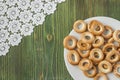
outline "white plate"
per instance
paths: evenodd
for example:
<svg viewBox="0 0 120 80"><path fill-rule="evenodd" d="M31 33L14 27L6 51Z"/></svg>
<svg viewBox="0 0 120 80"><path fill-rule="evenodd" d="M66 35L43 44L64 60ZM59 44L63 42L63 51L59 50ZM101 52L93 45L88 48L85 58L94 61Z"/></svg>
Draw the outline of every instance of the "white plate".
<svg viewBox="0 0 120 80"><path fill-rule="evenodd" d="M67 55L68 50L66 49L64 49L64 60L68 71L73 78L75 80L93 80L93 78L87 78L83 73L78 67L79 66L74 66L70 64L67 60L66 53ZM105 25L109 25L110 26L115 30L116 30L120 29L120 21L117 20L112 18L106 17L91 17L93 18L89 18L84 21L87 22L87 23L91 21L92 20L97 20L101 22ZM119 78L118 78L114 75L112 74L114 73L110 73L109 75L108 73L109 80L120 80ZM69 35L75 36L78 40L80 37L80 35L73 30L72 30Z"/></svg>

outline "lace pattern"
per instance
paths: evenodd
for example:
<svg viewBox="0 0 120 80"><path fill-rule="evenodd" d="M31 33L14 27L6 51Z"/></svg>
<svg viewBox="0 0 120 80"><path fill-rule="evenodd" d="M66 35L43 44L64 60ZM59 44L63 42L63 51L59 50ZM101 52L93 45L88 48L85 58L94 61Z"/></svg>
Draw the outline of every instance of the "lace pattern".
<svg viewBox="0 0 120 80"><path fill-rule="evenodd" d="M56 9L57 5L58 4L63 2L66 0L0 0L0 56L5 55L8 53L11 46L15 46L19 45L19 44L21 41L22 37L26 36L31 35L32 31L33 33L34 26L42 25L45 20L45 18L46 16L54 13Z"/></svg>

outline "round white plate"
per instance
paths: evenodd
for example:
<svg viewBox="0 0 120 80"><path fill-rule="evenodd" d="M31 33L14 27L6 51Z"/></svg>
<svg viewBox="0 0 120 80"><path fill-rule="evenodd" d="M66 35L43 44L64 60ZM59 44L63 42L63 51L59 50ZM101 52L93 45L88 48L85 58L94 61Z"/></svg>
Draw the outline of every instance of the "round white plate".
<svg viewBox="0 0 120 80"><path fill-rule="evenodd" d="M93 78L87 78L83 73L78 67L79 66L74 66L70 64L67 60L66 53L67 55L68 51L67 49L64 49L64 60L68 71L73 78L75 80L93 80ZM112 18L106 17L91 17L93 18L89 18L84 21L87 22L87 23L91 21L92 20L97 20L101 22L105 25L109 25L110 26L115 30L116 30L120 29L120 21L117 20ZM109 73L111 74L108 74L109 80L120 80L120 79L116 77L113 73ZM80 35L73 30L72 30L69 35L75 36L79 41Z"/></svg>

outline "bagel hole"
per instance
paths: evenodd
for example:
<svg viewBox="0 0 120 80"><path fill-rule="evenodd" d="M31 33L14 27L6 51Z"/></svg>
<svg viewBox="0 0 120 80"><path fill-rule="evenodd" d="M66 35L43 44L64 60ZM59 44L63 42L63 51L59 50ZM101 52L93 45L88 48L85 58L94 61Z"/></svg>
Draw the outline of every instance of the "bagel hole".
<svg viewBox="0 0 120 80"><path fill-rule="evenodd" d="M84 24L80 24L77 26L78 29L82 29L83 25Z"/></svg>
<svg viewBox="0 0 120 80"><path fill-rule="evenodd" d="M85 36L85 39L90 40L90 36Z"/></svg>
<svg viewBox="0 0 120 80"><path fill-rule="evenodd" d="M68 41L69 46L72 46L73 44L73 40L69 40L69 43Z"/></svg>
<svg viewBox="0 0 120 80"><path fill-rule="evenodd" d="M108 66L105 64L104 64L101 66L105 69L108 69Z"/></svg>
<svg viewBox="0 0 120 80"><path fill-rule="evenodd" d="M120 67L118 67L117 71L120 75Z"/></svg>
<svg viewBox="0 0 120 80"><path fill-rule="evenodd" d="M112 43L116 46L119 46L119 43L115 41Z"/></svg>
<svg viewBox="0 0 120 80"><path fill-rule="evenodd" d="M111 60L115 59L116 55L115 54L110 57Z"/></svg>
<svg viewBox="0 0 120 80"><path fill-rule="evenodd" d="M109 34L111 32L108 30L106 30L102 33L105 35Z"/></svg>
<svg viewBox="0 0 120 80"><path fill-rule="evenodd" d="M73 61L75 61L75 57L73 53L71 56Z"/></svg>
<svg viewBox="0 0 120 80"><path fill-rule="evenodd" d="M107 52L113 51L112 50L112 48L110 46L108 49L107 47Z"/></svg>
<svg viewBox="0 0 120 80"><path fill-rule="evenodd" d="M95 28L96 31L100 31L100 26L98 25L96 25Z"/></svg>
<svg viewBox="0 0 120 80"><path fill-rule="evenodd" d="M120 34L119 32L118 37L120 40Z"/></svg>
<svg viewBox="0 0 120 80"><path fill-rule="evenodd" d="M101 41L98 39L97 39L95 40L95 44L97 44Z"/></svg>
<svg viewBox="0 0 120 80"><path fill-rule="evenodd" d="M87 71L89 73L87 74L92 74L93 73L93 69L91 69Z"/></svg>
<svg viewBox="0 0 120 80"><path fill-rule="evenodd" d="M80 52L82 52L82 54L86 54L87 51L84 50Z"/></svg>
<svg viewBox="0 0 120 80"><path fill-rule="evenodd" d="M83 66L88 66L88 64L89 63L85 62L84 61Z"/></svg>
<svg viewBox="0 0 120 80"><path fill-rule="evenodd" d="M85 43L81 43L81 46L86 47L87 45Z"/></svg>
<svg viewBox="0 0 120 80"><path fill-rule="evenodd" d="M99 56L98 52L95 52L94 54L95 58L99 58Z"/></svg>

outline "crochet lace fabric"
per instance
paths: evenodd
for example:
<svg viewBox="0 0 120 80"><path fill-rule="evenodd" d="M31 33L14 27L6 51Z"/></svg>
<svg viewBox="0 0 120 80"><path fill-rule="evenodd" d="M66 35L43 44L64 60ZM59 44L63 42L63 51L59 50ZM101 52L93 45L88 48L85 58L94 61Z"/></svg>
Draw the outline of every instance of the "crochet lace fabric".
<svg viewBox="0 0 120 80"><path fill-rule="evenodd" d="M60 3L64 2L66 0L0 0L0 56L5 55L8 53L11 46L17 46L21 41L22 37L26 36L31 35L31 34L33 31L34 26L41 25L42 25L45 20L45 18L46 16L54 13L56 9L57 4Z"/></svg>

